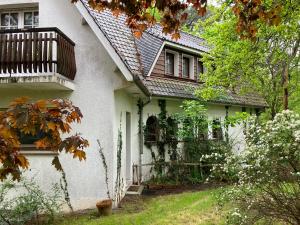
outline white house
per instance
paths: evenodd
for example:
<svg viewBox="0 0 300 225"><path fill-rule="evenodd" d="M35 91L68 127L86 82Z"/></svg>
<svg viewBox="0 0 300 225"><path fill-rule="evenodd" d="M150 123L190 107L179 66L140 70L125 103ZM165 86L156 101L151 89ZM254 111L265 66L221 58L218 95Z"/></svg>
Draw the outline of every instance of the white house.
<svg viewBox="0 0 300 225"><path fill-rule="evenodd" d="M70 0L0 0L0 108L5 109L12 100L21 96L28 96L34 100L54 98L69 98L80 108L84 116L81 124L74 126L73 132L79 132L91 143L87 151L87 161L80 162L67 155L59 156L66 174L70 198L74 209L82 209L94 207L96 202L106 197L106 189L104 171L98 151L97 139L101 141L108 164L110 192L113 192L117 171L117 148L118 130L121 124L123 143L122 166L121 175L127 187L136 179L140 181L147 177L147 170L141 170L141 165L151 162L150 152L145 149L139 123L140 119L145 124L149 116L159 113L158 99L165 99L168 113L180 112L180 105L184 99L194 99L193 90L199 85L198 76L204 70L200 55L209 50L201 39L182 32L179 41L173 40L168 36L162 34L160 27L154 27L146 31L140 39L135 39L129 28L124 24L125 20L123 16L116 18L108 11L99 13L88 7L87 0L82 0L73 5ZM255 96L239 96L229 92L227 97L209 102L208 109L209 118L223 118L238 111L256 112L266 107L265 100ZM36 150L29 145L23 145L23 151L28 157L31 164L30 171L26 172L28 176L33 176L45 190L54 182L59 182L61 175L51 164L54 155L50 152ZM230 135L242 138L241 127L229 128ZM136 173L141 174L134 178L133 165L137 165ZM137 103L143 103L141 114Z"/></svg>

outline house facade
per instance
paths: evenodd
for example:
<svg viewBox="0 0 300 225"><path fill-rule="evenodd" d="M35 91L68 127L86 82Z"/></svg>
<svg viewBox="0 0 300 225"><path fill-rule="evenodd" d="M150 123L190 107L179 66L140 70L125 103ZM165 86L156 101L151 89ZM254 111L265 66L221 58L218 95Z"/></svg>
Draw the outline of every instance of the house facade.
<svg viewBox="0 0 300 225"><path fill-rule="evenodd" d="M115 17L108 10L100 13L89 8L86 0L82 0L72 5L69 0L0 0L0 108L5 109L13 99L22 96L28 96L33 100L61 98L69 99L80 108L84 116L81 124L72 126L74 134L80 132L90 143L87 153L87 161L80 162L67 155L61 155L60 160L65 171L71 203L75 210L94 207L96 202L107 197L104 170L98 150L97 139L101 143L107 160L109 177L109 190L113 193L117 172L117 162L118 134L120 129L122 136L121 176L124 181L124 190L134 182L140 182L148 178L150 171L142 165L152 162L151 155L144 145L142 128L140 122L146 125L148 118L160 112L158 100L165 100L168 114L181 112L180 106L185 99L195 99L193 92L200 84L199 76L205 69L201 61L201 53L210 51L201 39L182 32L181 39L176 41L162 34L160 27L154 27L146 31L140 39L136 39L126 25L124 16ZM241 96L229 92L227 96L208 103L208 116L212 119L224 120L226 116L243 111L256 113L267 107L264 100L256 96ZM47 190L53 183L60 181L61 175L51 164L54 154L48 151L36 150L29 144L23 144L22 151L30 160L30 170L26 172L26 176L33 176L43 189ZM228 127L229 135L239 140L234 147L242 151L243 145L242 127Z"/></svg>

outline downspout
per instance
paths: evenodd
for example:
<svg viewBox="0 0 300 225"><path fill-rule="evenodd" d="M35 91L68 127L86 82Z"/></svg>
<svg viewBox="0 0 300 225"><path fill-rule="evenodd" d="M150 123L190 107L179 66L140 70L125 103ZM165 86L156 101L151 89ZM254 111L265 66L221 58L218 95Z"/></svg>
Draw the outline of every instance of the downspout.
<svg viewBox="0 0 300 225"><path fill-rule="evenodd" d="M139 166L138 175L138 184L140 185L142 181L142 157L144 145L144 138L143 121L143 110L145 106L151 102L151 96L149 96L148 101L144 102L143 101L140 97L138 100L138 104L137 102L139 118L139 149L138 168Z"/></svg>

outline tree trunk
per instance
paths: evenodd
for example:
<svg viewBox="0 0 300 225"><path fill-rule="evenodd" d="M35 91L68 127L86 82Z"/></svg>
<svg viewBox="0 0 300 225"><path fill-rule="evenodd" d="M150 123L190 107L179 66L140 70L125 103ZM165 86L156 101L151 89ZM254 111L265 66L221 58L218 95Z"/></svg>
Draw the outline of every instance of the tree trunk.
<svg viewBox="0 0 300 225"><path fill-rule="evenodd" d="M288 85L289 80L288 73L288 67L287 65L284 69L283 78L283 105L284 110L287 110L288 108L288 96L289 98Z"/></svg>

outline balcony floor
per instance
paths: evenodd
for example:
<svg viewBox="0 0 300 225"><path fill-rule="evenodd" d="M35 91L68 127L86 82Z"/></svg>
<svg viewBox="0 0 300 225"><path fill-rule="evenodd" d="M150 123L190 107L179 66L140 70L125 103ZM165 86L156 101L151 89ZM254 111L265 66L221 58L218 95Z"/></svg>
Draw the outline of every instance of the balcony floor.
<svg viewBox="0 0 300 225"><path fill-rule="evenodd" d="M75 86L74 82L64 77L59 74L55 73L49 74L38 74L30 75L26 74L22 75L12 75L12 76L0 74L0 90L11 89L37 90L67 90L71 91L75 90Z"/></svg>

